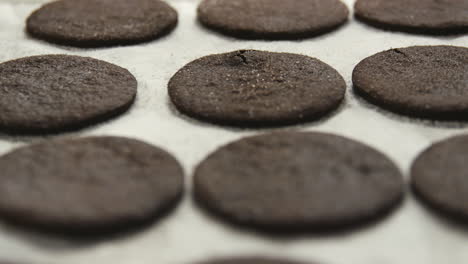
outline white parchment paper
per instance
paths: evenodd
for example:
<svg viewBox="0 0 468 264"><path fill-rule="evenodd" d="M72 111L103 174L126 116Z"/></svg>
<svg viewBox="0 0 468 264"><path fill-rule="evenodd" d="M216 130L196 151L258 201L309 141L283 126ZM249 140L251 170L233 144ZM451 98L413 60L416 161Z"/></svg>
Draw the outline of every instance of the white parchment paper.
<svg viewBox="0 0 468 264"><path fill-rule="evenodd" d="M116 119L72 134L81 135L116 135L134 137L162 147L175 155L185 168L187 183L187 192L182 202L169 216L142 230L114 237L95 240L77 241L29 231L0 222L0 259L14 260L32 263L163 264L189 263L215 256L257 254L289 257L300 260L312 260L333 264L468 264L468 227L462 227L445 220L422 207L409 192L401 208L375 225L343 233L327 235L308 235L278 238L233 227L219 220L206 215L192 204L190 189L190 181L194 166L219 146L248 135L259 133L267 130L241 130L206 124L181 116L171 107L167 95L166 86L170 77L185 64L201 56L241 49L255 49L298 53L316 57L336 68L348 83L347 99L339 111L327 119L287 128L311 131L327 131L350 137L371 145L385 153L395 161L407 177L410 164L417 154L432 142L467 131L468 124L427 122L403 117L379 110L357 99L351 91L351 74L354 66L366 57L385 49L415 45L447 45L468 46L468 36L435 37L386 32L369 27L351 19L347 25L329 34L302 41L245 41L222 36L204 29L195 22L197 0L169 0L179 13L179 25L172 34L156 41L141 45L100 49L79 49L57 46L29 38L24 32L24 22L27 16L45 1L31 0L0 0L0 61L41 54L72 54L93 57L117 64L130 70L138 78L139 86L137 101L129 112ZM0 154L37 139L32 137L13 137L0 134ZM353 0L347 2L351 10Z"/></svg>

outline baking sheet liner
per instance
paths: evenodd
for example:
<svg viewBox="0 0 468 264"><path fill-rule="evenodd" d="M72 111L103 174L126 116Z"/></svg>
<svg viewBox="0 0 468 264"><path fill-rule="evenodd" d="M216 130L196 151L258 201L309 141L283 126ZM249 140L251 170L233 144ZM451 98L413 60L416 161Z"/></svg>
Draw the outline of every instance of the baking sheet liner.
<svg viewBox="0 0 468 264"><path fill-rule="evenodd" d="M468 37L463 35L443 37L422 36L381 31L351 19L346 25L331 33L302 41L247 41L225 37L202 28L196 21L196 0L173 0L168 2L179 12L179 23L175 31L166 37L149 43L131 46L95 49L79 49L53 45L29 38L24 32L24 22L27 16L45 1L23 0L0 0L0 61L41 54L69 54L94 57L125 67L135 75L139 83L137 100L129 112L108 122L66 135L116 135L137 138L162 147L176 156L186 170L187 190L181 203L170 215L146 228L118 236L83 240L69 239L26 230L0 222L0 259L16 260L28 263L171 264L188 263L215 256L256 254L287 257L300 260L312 260L333 264L434 264L439 263L468 264L468 228L452 223L424 208L409 192L402 206L392 214L373 225L341 233L323 235L313 234L285 237L270 236L231 226L202 212L191 202L190 181L194 166L219 146L240 138L275 129L245 130L206 124L180 115L169 103L166 87L169 78L186 63L205 55L241 49L254 49L298 53L318 58L337 69L346 80L348 87L346 101L338 111L319 121L281 128L308 131L326 131L349 137L371 145L383 152L396 162L407 178L410 164L419 152L435 141L467 131L468 124L448 122L431 122L398 116L378 109L355 97L351 90L351 74L354 66L365 57L386 49L416 45L447 45L468 46ZM13 137L0 134L0 154L26 143L43 139L39 137ZM351 8L354 1L349 0L345 3Z"/></svg>

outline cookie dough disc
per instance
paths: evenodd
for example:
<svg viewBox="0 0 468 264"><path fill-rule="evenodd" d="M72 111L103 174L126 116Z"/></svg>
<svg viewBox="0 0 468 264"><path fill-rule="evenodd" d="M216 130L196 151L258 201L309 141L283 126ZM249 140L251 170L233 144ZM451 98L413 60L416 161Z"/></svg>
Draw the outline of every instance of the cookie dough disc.
<svg viewBox="0 0 468 264"><path fill-rule="evenodd" d="M355 14L357 18L366 23L380 28L415 33L438 34L449 34L464 33L468 32L468 0L357 0L355 4Z"/></svg>
<svg viewBox="0 0 468 264"><path fill-rule="evenodd" d="M362 96L377 105L392 111L412 116L443 120L468 120L468 48L449 46L413 46L413 47L394 49L378 53L363 60L355 68L352 77L355 91Z"/></svg>
<svg viewBox="0 0 468 264"><path fill-rule="evenodd" d="M403 194L403 180L398 168L383 154L365 145L343 137L321 133L282 132L245 138L222 147L210 155L196 168L194 180L194 190L197 200L213 212L234 222L258 228L278 231L301 230L315 230L342 227L365 222L388 211L399 202Z"/></svg>
<svg viewBox="0 0 468 264"><path fill-rule="evenodd" d="M337 108L343 99L346 87L345 82L338 72L328 65L316 59L302 55L286 53L278 53L250 50L241 50L228 53L207 56L196 60L186 65L171 78L168 87L171 100L180 111L190 116L207 121L216 123L240 126L268 126L295 123L319 118Z"/></svg>
<svg viewBox="0 0 468 264"><path fill-rule="evenodd" d="M133 102L137 91L137 82L133 75L125 69L109 63L91 58L65 55L45 55L41 56L28 57L2 63L0 65L0 129L11 132L31 132L35 133L50 132L75 129L106 119L121 113L128 109Z"/></svg>
<svg viewBox="0 0 468 264"><path fill-rule="evenodd" d="M224 34L241 38L262 39L296 39L309 37L330 31L346 22L348 17L349 12L346 6L338 0L290 0L286 1L282 0L203 0L199 6L198 11L198 19L205 26Z"/></svg>
<svg viewBox="0 0 468 264"><path fill-rule="evenodd" d="M171 206L180 197L183 186L183 172L177 161L168 153L158 148L134 139L115 137L90 137L74 139L58 139L20 148L0 157L0 216L11 221L29 225L68 232L76 232L81 233L111 231L136 225L149 220Z"/></svg>
<svg viewBox="0 0 468 264"><path fill-rule="evenodd" d="M158 0L60 0L46 4L31 14L27 20L27 31L32 36L49 42L80 47L98 47L116 45L133 44L153 40L170 32L177 24L177 12L165 2Z"/></svg>
<svg viewBox="0 0 468 264"><path fill-rule="evenodd" d="M229 258L217 259L209 261L202 262L196 263L199 264L304 264L306 263L283 259L279 259L260 257L239 257L235 258ZM313 263L308 263L311 264Z"/></svg>
<svg viewBox="0 0 468 264"><path fill-rule="evenodd" d="M467 173L468 167L468 135L463 135L450 138L434 144L420 154L413 164L411 171L413 188L422 199L435 208L453 215L462 219L468 223L468 177Z"/></svg>

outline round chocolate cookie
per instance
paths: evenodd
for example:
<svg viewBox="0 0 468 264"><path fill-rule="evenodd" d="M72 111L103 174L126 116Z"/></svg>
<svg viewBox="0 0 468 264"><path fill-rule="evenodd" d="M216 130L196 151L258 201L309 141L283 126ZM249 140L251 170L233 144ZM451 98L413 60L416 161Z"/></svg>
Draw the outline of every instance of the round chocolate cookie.
<svg viewBox="0 0 468 264"><path fill-rule="evenodd" d="M0 216L13 222L66 232L84 233L113 231L145 222L160 214L173 205L181 195L183 187L183 170L175 159L168 153L158 148L134 139L115 137L90 137L74 139L57 139L17 149L0 158Z"/></svg>
<svg viewBox="0 0 468 264"><path fill-rule="evenodd" d="M282 0L203 0L198 8L198 20L205 26L224 34L240 38L255 39L297 39L315 36L333 30L346 22L348 17L349 12L346 6L340 0L290 0L286 1Z"/></svg>
<svg viewBox="0 0 468 264"><path fill-rule="evenodd" d="M468 116L468 48L449 46L412 46L414 47L394 49L378 53L363 60L355 67L352 77L355 91L360 95L379 106L398 113L419 117L442 120L466 120Z"/></svg>
<svg viewBox="0 0 468 264"><path fill-rule="evenodd" d="M451 34L464 33L468 32L468 0L357 0L355 4L355 16L360 20L373 26L389 30L403 31L412 33L431 34Z"/></svg>
<svg viewBox="0 0 468 264"><path fill-rule="evenodd" d="M213 212L233 222L263 229L278 231L305 230L319 231L363 223L382 215L398 204L403 195L403 178L397 167L383 154L363 144L343 137L321 133L282 132L245 138L222 147L207 157L196 169L194 179L194 192L197 200Z"/></svg>
<svg viewBox="0 0 468 264"><path fill-rule="evenodd" d="M201 262L196 263L198 264L304 264L306 263L283 259L279 259L260 257L238 257L236 258L228 258L216 259L209 261Z"/></svg>
<svg viewBox="0 0 468 264"><path fill-rule="evenodd" d="M31 14L27 20L26 27L28 33L33 37L54 43L80 47L97 47L117 45L133 44L153 40L170 32L177 24L177 12L165 2L157 0L60 0L46 4Z"/></svg>
<svg viewBox="0 0 468 264"><path fill-rule="evenodd" d="M467 173L468 167L468 135L462 135L453 137L434 144L421 153L414 162L411 169L413 188L420 197L430 205L436 209L450 214L463 220L468 223L468 177Z"/></svg>
<svg viewBox="0 0 468 264"><path fill-rule="evenodd" d="M290 124L319 118L337 108L344 98L346 86L345 82L338 72L328 65L316 59L302 55L286 53L278 53L250 50L241 50L228 53L207 56L196 60L186 65L171 78L168 86L170 99L180 111L192 117L216 123L239 126L266 126Z"/></svg>
<svg viewBox="0 0 468 264"><path fill-rule="evenodd" d="M16 133L33 133L54 132L79 128L110 118L123 112L129 108L133 102L137 91L137 82L133 75L125 69L109 63L91 58L65 55L46 55L42 56L27 57L2 63L0 65L0 130Z"/></svg>

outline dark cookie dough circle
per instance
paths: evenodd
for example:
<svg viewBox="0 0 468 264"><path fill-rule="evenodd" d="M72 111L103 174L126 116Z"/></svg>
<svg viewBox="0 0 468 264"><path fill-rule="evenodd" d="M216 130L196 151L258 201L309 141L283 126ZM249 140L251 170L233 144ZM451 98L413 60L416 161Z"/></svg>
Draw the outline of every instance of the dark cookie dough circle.
<svg viewBox="0 0 468 264"><path fill-rule="evenodd" d="M49 42L80 47L96 47L117 45L132 44L153 40L170 32L177 24L177 12L165 2L158 0L59 0L45 5L31 14L27 20L27 31L32 36Z"/></svg>
<svg viewBox="0 0 468 264"><path fill-rule="evenodd" d="M230 0L203 0L198 8L198 19L205 26L221 33L241 38L262 39L296 39L310 37L333 30L347 21L349 12L346 6L338 0Z"/></svg>
<svg viewBox="0 0 468 264"><path fill-rule="evenodd" d="M199 262L196 264L305 264L307 263L294 261L283 259L259 257L238 257L236 258L228 258L216 259L209 261ZM313 264L309 262L308 264Z"/></svg>
<svg viewBox="0 0 468 264"><path fill-rule="evenodd" d="M128 109L133 102L137 91L137 82L133 75L125 69L109 63L91 58L65 55L45 55L18 59L0 64L0 129L11 132L30 132L34 133L51 132L80 128L111 117L121 113Z"/></svg>
<svg viewBox="0 0 468 264"><path fill-rule="evenodd" d="M194 179L194 189L196 200L213 212L233 222L263 229L280 231L299 230L315 230L342 227L365 222L388 211L402 199L403 180L398 168L383 154L365 145L349 139L329 134L315 133L283 132L245 138L222 147L207 157L196 169Z"/></svg>
<svg viewBox="0 0 468 264"><path fill-rule="evenodd" d="M89 137L74 139L58 139L20 148L0 157L0 215L14 222L67 232L91 232L112 231L146 222L173 205L181 195L183 186L183 172L177 161L168 153L154 146L133 139L117 137Z"/></svg>
<svg viewBox="0 0 468 264"><path fill-rule="evenodd" d="M239 126L266 126L290 124L319 118L337 108L343 99L346 87L345 82L338 72L328 65L314 58L296 54L247 50L207 56L196 60L186 65L171 78L168 87L171 100L180 111L192 117L215 123Z"/></svg>
<svg viewBox="0 0 468 264"><path fill-rule="evenodd" d="M434 144L421 153L413 163L411 171L413 188L420 197L430 205L436 209L450 214L463 220L468 224L468 178L467 174L468 166L468 135L462 135L453 137Z"/></svg>
<svg viewBox="0 0 468 264"><path fill-rule="evenodd" d="M360 20L368 24L381 28L390 30L403 31L412 33L431 34L451 34L464 33L468 32L468 0L374 0L358 0L355 4L355 16Z"/></svg>
<svg viewBox="0 0 468 264"><path fill-rule="evenodd" d="M355 67L352 77L355 91L368 100L391 111L412 116L441 120L468 120L468 48L449 46L412 46L414 47L394 49L378 53L363 60Z"/></svg>

